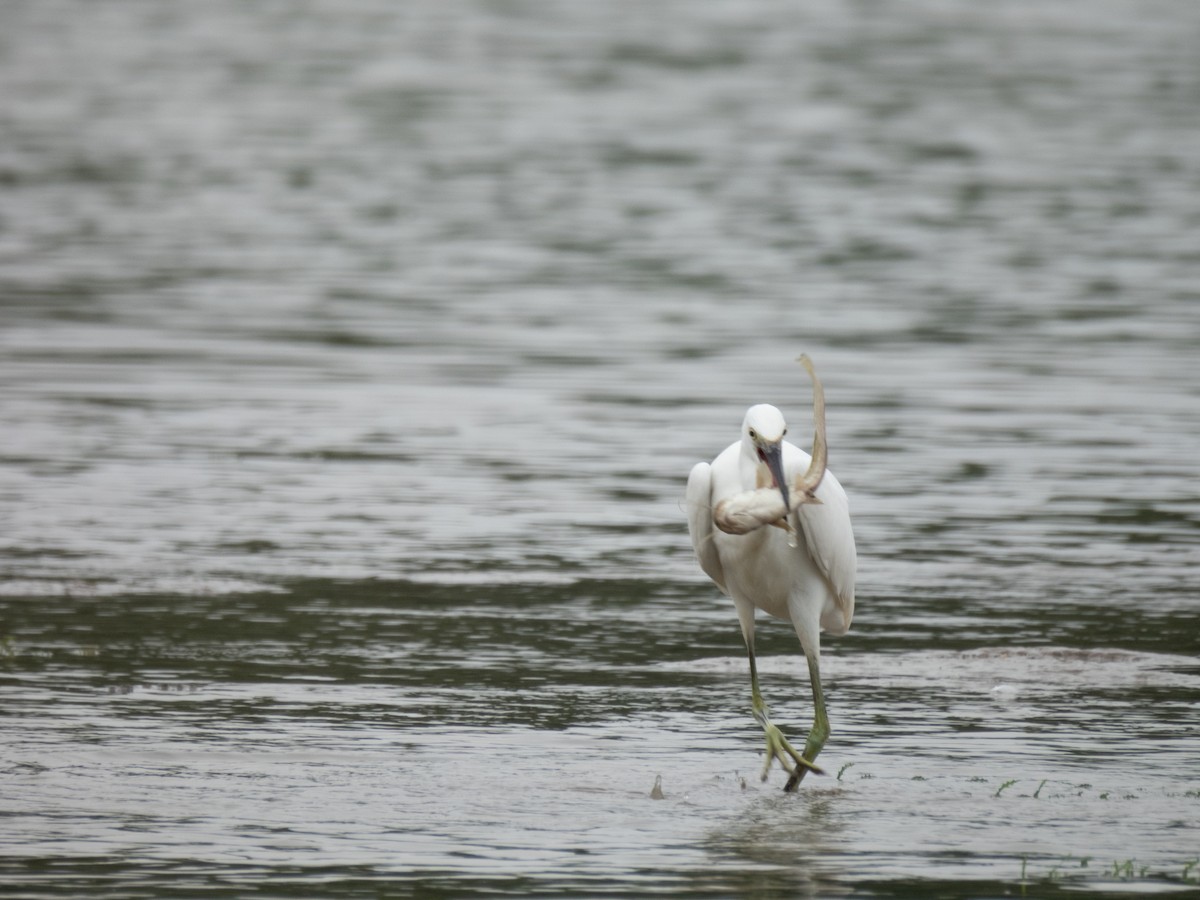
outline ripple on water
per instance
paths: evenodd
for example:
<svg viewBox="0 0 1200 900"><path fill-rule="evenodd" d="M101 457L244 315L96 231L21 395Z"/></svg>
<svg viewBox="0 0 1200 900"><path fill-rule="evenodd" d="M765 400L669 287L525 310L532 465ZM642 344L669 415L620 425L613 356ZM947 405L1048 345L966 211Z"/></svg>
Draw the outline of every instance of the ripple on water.
<svg viewBox="0 0 1200 900"><path fill-rule="evenodd" d="M1194 889L1198 785L1195 350L1200 340L1193 11L1187 1L987 4L685 3L309 2L299 9L224 1L166 7L115 0L2 6L0 214L0 688L7 825L0 837L0 882L30 896L328 895L619 894L982 896ZM733 607L698 573L686 536L682 489L688 468L731 442L746 405L771 401L806 435L811 404L799 352L813 357L827 389L831 465L851 494L861 561L855 629L822 651L834 732L821 760L830 772L793 798L756 779L762 739L748 713L745 663ZM804 663L790 627L763 625L758 634L765 693L792 734L809 719Z"/></svg>

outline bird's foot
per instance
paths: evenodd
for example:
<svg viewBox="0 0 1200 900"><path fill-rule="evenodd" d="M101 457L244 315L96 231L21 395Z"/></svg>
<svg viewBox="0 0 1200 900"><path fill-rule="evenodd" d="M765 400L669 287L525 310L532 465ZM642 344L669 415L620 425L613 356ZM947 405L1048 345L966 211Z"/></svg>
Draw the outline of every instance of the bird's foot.
<svg viewBox="0 0 1200 900"><path fill-rule="evenodd" d="M782 768L788 773L789 777L784 789L787 792L794 791L807 772L811 771L817 774L824 774L823 770L801 755L790 743L778 728L767 720L762 721L766 739L766 757L761 777L762 782L767 780L770 768L774 761L778 759Z"/></svg>

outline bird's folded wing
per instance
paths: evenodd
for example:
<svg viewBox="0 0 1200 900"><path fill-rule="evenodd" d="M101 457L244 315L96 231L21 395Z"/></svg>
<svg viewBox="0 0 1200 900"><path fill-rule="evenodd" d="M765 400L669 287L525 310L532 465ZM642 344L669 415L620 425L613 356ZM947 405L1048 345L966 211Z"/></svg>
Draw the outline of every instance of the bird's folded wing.
<svg viewBox="0 0 1200 900"><path fill-rule="evenodd" d="M725 581L716 545L713 540L713 522L711 488L711 465L701 461L693 467L688 478L686 498L689 530L696 556L703 571L724 591Z"/></svg>
<svg viewBox="0 0 1200 900"><path fill-rule="evenodd" d="M856 550L846 494L839 484L827 478L816 492L820 504L805 504L800 506L797 512L807 548L812 558L836 595L847 627L853 617L855 592Z"/></svg>

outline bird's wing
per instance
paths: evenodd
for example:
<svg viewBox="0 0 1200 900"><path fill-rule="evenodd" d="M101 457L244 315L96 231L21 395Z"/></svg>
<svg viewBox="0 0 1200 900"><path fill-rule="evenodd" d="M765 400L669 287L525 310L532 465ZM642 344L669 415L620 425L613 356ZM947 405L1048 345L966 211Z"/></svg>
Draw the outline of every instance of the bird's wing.
<svg viewBox="0 0 1200 900"><path fill-rule="evenodd" d="M809 553L835 594L847 629L853 616L855 597L856 549L846 493L832 473L827 471L815 494L821 504L803 504L798 508L797 513ZM788 477L794 477L793 471L803 473L808 466L808 456L801 451L794 471L790 465Z"/></svg>
<svg viewBox="0 0 1200 900"><path fill-rule="evenodd" d="M702 569L722 590L726 590L724 576L717 548L713 538L711 467L708 463L700 462L693 467L688 477L686 499L689 531L696 556Z"/></svg>

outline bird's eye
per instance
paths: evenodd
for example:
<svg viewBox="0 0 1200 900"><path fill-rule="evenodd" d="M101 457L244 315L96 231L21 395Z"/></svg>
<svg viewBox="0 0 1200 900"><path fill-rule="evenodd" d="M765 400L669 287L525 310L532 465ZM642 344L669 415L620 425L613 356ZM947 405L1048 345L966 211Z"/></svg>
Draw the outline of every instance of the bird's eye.
<svg viewBox="0 0 1200 900"><path fill-rule="evenodd" d="M757 435L754 429L749 429L749 436L752 440L756 440L757 439Z"/></svg>
<svg viewBox="0 0 1200 900"><path fill-rule="evenodd" d="M782 433L784 435L788 434L787 433L787 429L785 428Z"/></svg>

